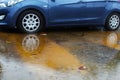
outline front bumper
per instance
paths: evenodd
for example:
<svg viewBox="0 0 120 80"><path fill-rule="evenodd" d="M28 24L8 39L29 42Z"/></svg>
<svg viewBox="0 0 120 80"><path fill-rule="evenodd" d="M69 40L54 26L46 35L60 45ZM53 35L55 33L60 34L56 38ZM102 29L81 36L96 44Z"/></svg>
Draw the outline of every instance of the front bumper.
<svg viewBox="0 0 120 80"><path fill-rule="evenodd" d="M21 7L21 4L20 3L15 5L14 6L2 8L0 8L0 26L5 26L12 27L16 27L16 20L18 16L20 7Z"/></svg>
<svg viewBox="0 0 120 80"><path fill-rule="evenodd" d="M16 22L18 17L21 13L23 11L30 8L36 9L41 11L45 16L46 17L48 13L48 9L44 7L44 5L48 5L49 4L41 1L40 2L39 4L38 1L34 0L28 1L30 0L25 0L23 1L18 3L10 7L8 7L0 8L0 16L3 15L5 15L4 19L0 20L0 26L3 25L11 27L16 27ZM47 20L46 23L47 25Z"/></svg>
<svg viewBox="0 0 120 80"><path fill-rule="evenodd" d="M8 17L9 19L8 13L9 15L9 9L7 8L0 8L0 26L3 25L8 25L8 19L9 21Z"/></svg>

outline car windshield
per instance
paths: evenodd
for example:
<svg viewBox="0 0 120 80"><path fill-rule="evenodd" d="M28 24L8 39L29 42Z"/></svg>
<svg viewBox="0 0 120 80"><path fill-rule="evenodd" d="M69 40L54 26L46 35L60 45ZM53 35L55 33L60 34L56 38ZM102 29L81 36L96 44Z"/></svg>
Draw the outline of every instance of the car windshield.
<svg viewBox="0 0 120 80"><path fill-rule="evenodd" d="M14 1L17 1L15 0L0 0L0 4L2 2ZM18 1L20 0L16 0Z"/></svg>
<svg viewBox="0 0 120 80"><path fill-rule="evenodd" d="M10 0L8 0L0 0L0 2L6 2Z"/></svg>

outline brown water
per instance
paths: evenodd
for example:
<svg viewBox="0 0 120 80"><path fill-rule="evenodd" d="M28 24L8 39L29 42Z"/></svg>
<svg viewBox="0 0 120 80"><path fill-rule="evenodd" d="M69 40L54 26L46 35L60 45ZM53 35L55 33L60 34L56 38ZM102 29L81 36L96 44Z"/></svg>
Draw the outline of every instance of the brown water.
<svg viewBox="0 0 120 80"><path fill-rule="evenodd" d="M49 32L42 34L28 34L30 35L15 33L17 34L11 33L0 33L0 80L118 80L120 79L119 74L120 76L120 51L119 53L120 47L120 32L115 32L95 31L83 31L79 32L77 31L70 31L68 32Z"/></svg>

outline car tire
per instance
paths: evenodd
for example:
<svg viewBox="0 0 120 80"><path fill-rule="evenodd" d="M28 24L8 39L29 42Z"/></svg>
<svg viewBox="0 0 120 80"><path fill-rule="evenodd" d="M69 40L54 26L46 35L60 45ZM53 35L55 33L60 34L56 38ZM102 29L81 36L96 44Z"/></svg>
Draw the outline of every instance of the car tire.
<svg viewBox="0 0 120 80"><path fill-rule="evenodd" d="M109 15L106 21L105 27L106 26L105 28L110 31L114 31L118 29L120 25L120 14L116 13L113 13Z"/></svg>
<svg viewBox="0 0 120 80"><path fill-rule="evenodd" d="M28 10L23 12L22 12L18 18L17 21L17 27L21 32L26 33L36 33L40 31L40 29L41 31L44 25L44 21L42 16L38 11L32 10Z"/></svg>

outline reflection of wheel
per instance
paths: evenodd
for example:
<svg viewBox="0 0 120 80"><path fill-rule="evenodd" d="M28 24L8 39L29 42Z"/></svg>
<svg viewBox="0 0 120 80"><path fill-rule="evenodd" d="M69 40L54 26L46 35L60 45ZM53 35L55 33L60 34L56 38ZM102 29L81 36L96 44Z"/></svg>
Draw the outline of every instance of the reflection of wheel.
<svg viewBox="0 0 120 80"><path fill-rule="evenodd" d="M107 45L111 47L115 47L113 46L116 45L118 40L118 37L116 33L112 33L108 35L107 38Z"/></svg>
<svg viewBox="0 0 120 80"><path fill-rule="evenodd" d="M41 30L43 26L43 19L42 15L38 12L33 10L28 10L24 12L19 16L19 17L17 21L17 25L18 29L22 31L22 32L29 33L33 33L37 32Z"/></svg>
<svg viewBox="0 0 120 80"><path fill-rule="evenodd" d="M104 27L108 30L117 30L119 28L120 24L120 15L117 13L114 13L110 14L111 15L107 18L106 23L106 27Z"/></svg>
<svg viewBox="0 0 120 80"><path fill-rule="evenodd" d="M31 52L37 50L40 44L38 37L34 35L29 35L25 37L22 42L22 45L25 51Z"/></svg>

